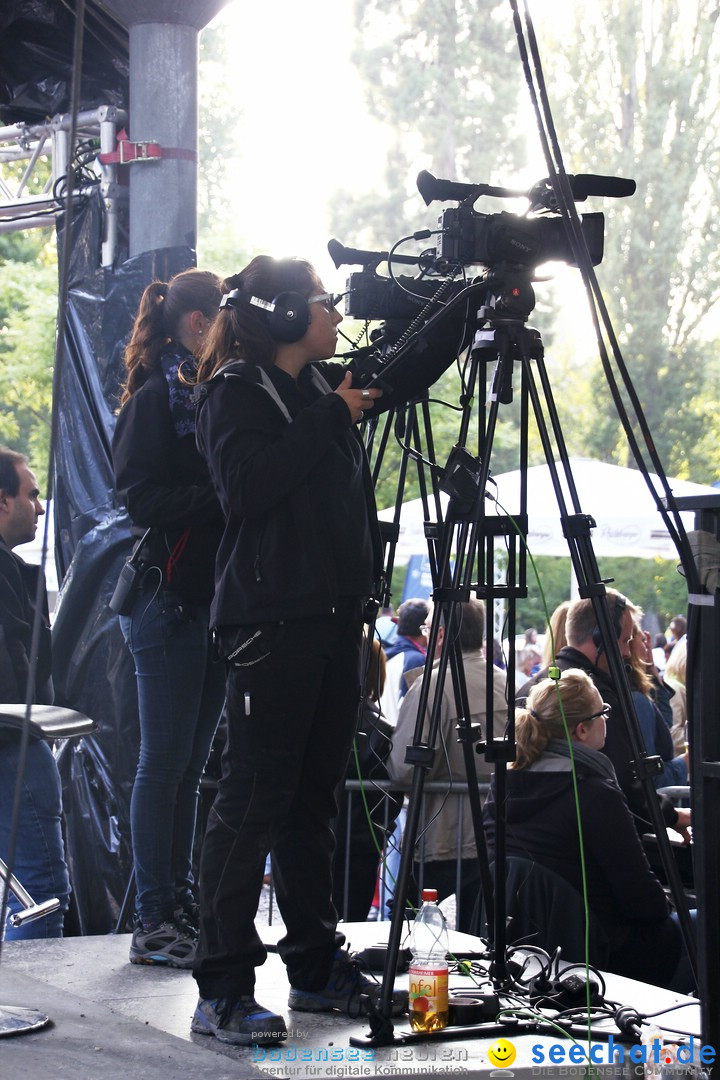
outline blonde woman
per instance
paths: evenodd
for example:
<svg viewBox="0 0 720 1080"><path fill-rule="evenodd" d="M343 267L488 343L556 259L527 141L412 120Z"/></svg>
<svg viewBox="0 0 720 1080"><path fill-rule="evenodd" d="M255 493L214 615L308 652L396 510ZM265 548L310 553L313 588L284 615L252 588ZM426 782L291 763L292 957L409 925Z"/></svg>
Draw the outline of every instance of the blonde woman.
<svg viewBox="0 0 720 1080"><path fill-rule="evenodd" d="M516 718L517 758L507 773L507 798L500 810L505 821L507 853L535 861L558 874L582 894L581 851L572 770L576 773L589 906L608 941L607 970L662 986L670 986L682 951L681 931L673 918L662 886L650 869L623 792L618 787L612 763L601 751L604 744L606 723L611 711L586 672L568 668L558 682L545 678L531 689L525 709L518 710ZM493 858L498 812L493 781L484 812L489 851Z"/></svg>
<svg viewBox="0 0 720 1080"><path fill-rule="evenodd" d="M687 637L683 636L673 647L667 662L664 674L664 681L674 692L671 702L673 718L671 733L676 754L683 754L687 749L687 712L686 689Z"/></svg>

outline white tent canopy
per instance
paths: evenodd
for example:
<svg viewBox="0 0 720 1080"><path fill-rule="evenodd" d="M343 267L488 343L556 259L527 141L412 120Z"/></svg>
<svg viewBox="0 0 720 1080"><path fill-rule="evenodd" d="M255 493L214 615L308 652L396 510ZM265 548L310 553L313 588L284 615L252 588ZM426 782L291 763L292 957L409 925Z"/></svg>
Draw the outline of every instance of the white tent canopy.
<svg viewBox="0 0 720 1080"><path fill-rule="evenodd" d="M591 533L593 548L597 557L632 556L642 558L658 557L673 560L679 557L655 502L640 471L582 458L570 458L570 470L576 487L581 512L594 518L597 526ZM563 533L557 501L548 465L528 468L528 547L533 556L569 556L568 545ZM412 555L427 553L423 522L422 501L417 499L404 503L401 512L399 542L395 560L401 564ZM519 513L520 470L495 476L500 513ZM668 484L676 498L718 493L718 489L669 477ZM694 513L685 511L681 516L688 532L694 528ZM379 512L380 520L393 520L393 507ZM654 488L661 497L665 494L658 478L651 474ZM568 511L572 513L572 503L562 483ZM443 514L447 505L447 496L442 495ZM558 463L558 473L564 483L564 474ZM494 491L493 484L488 484L489 493ZM492 504L486 503L489 512Z"/></svg>

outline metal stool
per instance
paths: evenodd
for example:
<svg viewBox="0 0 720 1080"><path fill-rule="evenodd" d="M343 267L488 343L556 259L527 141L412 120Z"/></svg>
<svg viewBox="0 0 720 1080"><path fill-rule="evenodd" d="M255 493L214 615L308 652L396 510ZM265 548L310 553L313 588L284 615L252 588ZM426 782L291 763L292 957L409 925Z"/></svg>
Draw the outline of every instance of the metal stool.
<svg viewBox="0 0 720 1080"><path fill-rule="evenodd" d="M95 732L97 723L83 714L70 709L48 705L32 705L30 716L30 734L53 742L59 739L75 738ZM60 906L59 899L51 899L37 904L14 874L10 874L4 861L0 858L0 881L6 884L25 909L10 916L12 926L18 926L49 914ZM0 1004L0 1036L21 1034L40 1029L49 1023L49 1017L39 1011ZM27 709L26 705L4 704L0 706L0 728L16 730L20 734L24 725Z"/></svg>

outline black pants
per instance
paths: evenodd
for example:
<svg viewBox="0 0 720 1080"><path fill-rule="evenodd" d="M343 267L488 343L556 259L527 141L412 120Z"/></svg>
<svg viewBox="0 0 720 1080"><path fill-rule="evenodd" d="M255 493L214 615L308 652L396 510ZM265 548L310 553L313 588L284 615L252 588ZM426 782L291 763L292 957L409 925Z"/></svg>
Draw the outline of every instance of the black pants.
<svg viewBox="0 0 720 1080"><path fill-rule="evenodd" d="M345 939L336 932L337 914L331 899L334 839L330 821L337 815L336 788L345 771L358 713L362 619L361 602L347 600L330 616L248 628L248 640L260 629L253 642L257 663L229 669L227 684L227 741L222 760L222 775L203 844L200 878L201 934L194 974L202 997L233 997L254 992L255 967L263 963L267 955L254 926L267 852L272 850L274 883L279 906L287 931L277 946L292 986L317 991L327 984L335 950Z"/></svg>

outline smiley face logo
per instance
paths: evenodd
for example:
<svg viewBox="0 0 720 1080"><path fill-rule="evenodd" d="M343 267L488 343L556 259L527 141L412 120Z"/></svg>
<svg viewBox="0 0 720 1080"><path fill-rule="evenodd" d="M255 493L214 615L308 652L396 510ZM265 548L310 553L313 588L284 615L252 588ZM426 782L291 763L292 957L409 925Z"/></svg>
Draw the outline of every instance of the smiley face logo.
<svg viewBox="0 0 720 1080"><path fill-rule="evenodd" d="M488 1057L491 1063L496 1066L502 1068L507 1068L514 1062L516 1055L516 1050L514 1046L510 1041L501 1038L492 1043L488 1049Z"/></svg>

